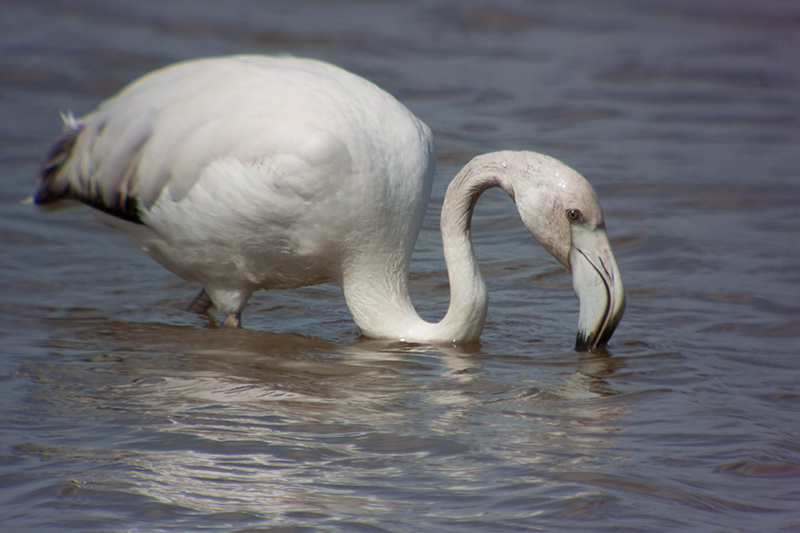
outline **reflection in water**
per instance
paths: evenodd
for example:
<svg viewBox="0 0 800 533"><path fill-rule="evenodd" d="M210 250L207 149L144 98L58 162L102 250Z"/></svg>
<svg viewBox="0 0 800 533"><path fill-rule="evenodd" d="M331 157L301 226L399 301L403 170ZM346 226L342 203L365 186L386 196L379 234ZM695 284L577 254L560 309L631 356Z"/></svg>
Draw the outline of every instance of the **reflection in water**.
<svg viewBox="0 0 800 533"><path fill-rule="evenodd" d="M416 503L403 499L401 486L411 483L432 483L431 489L457 492L496 481L496 466L515 470L515 482L549 479L547 464L562 463L556 456L564 454L574 466L589 461L598 450L613 444L608 437L621 429L627 406L593 401L616 394L605 381L621 364L611 354L567 354L546 365L555 370L557 387L500 372L508 381L497 381L498 373L485 371L485 363L495 361L478 348L437 347L366 341L340 346L296 335L249 331L213 330L103 320L71 323L53 321L55 334L47 343L63 351L92 345L128 356L77 363L56 363L48 370L58 382L82 382L81 389L67 392L69 405L108 418L109 409L135 421L137 429L115 454L91 446L20 449L48 460L78 455L90 462L117 464L116 469L89 473L76 481L83 489L109 486L143 495L162 503L209 513L232 511L287 516L300 511L335 516L362 513L366 510L399 511ZM56 388L45 391L39 401L52 405L65 404L65 390ZM552 479L544 485L553 491L556 484ZM106 382L112 365L114 380Z"/></svg>

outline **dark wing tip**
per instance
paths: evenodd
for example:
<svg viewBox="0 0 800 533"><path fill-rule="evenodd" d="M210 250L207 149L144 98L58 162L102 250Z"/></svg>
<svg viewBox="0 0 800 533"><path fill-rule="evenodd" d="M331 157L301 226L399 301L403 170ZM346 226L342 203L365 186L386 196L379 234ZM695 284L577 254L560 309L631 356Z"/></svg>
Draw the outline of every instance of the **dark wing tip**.
<svg viewBox="0 0 800 533"><path fill-rule="evenodd" d="M75 200L93 208L124 220L143 225L136 198L118 193L111 202L107 202L100 190L99 186L91 186L88 181L84 181L88 185L82 188L76 187L67 179L59 179L66 163L72 156L83 126L73 120L67 123L67 130L64 135L51 149L40 171L37 188L33 196L34 204L44 206L66 200Z"/></svg>
<svg viewBox="0 0 800 533"><path fill-rule="evenodd" d="M58 184L58 177L63 166L69 159L78 137L82 130L81 126L75 125L75 127L68 127L63 137L52 146L40 171L37 189L34 195L34 203L38 205L44 205L64 199L74 199L70 193L71 188L68 181L61 185Z"/></svg>

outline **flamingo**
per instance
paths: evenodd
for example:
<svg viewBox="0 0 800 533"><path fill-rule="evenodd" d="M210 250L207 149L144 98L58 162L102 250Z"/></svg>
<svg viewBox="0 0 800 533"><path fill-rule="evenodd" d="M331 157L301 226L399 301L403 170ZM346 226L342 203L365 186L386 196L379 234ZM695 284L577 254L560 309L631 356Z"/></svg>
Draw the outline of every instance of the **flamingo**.
<svg viewBox="0 0 800 533"><path fill-rule="evenodd" d="M430 129L392 96L365 79L330 64L312 59L246 55L192 60L165 67L141 77L82 118L64 115L64 132L43 163L33 201L44 210L80 203L93 207L103 223L122 231L163 267L203 287L189 309L203 314L213 305L225 316L225 326L242 327L241 315L251 294L258 289L288 289L334 281L339 284L352 317L364 337L426 343L464 343L480 338L488 308L487 291L469 238L473 208L482 192L498 186L514 200L525 228L552 256L572 273L574 289L579 299L578 350L591 350L607 343L624 313L625 294L594 189L579 173L557 160L539 153L502 151L474 157L451 181L442 204L440 225L451 295L445 318L436 323L426 322L416 312L407 291L410 259L431 193L435 166L435 145Z"/></svg>

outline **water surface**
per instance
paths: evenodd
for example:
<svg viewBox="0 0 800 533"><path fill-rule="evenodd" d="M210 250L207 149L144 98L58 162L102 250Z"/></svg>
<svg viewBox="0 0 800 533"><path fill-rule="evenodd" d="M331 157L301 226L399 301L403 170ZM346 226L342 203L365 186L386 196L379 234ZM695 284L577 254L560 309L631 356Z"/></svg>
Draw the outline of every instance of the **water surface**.
<svg viewBox="0 0 800 533"><path fill-rule="evenodd" d="M546 2L320 1L5 1L0 8L0 499L0 529L13 531L794 531L800 528L800 250L800 70L800 7L791 2L627 0ZM447 349L360 340L336 285L254 295L244 317L248 330L226 331L183 311L198 288L165 271L83 209L44 215L19 202L31 193L39 163L60 130L59 111L85 113L139 75L180 59L242 52L287 53L329 60L379 83L409 106L436 134L440 156L434 195L412 264L414 299L424 316L436 320L447 307L447 286L438 233L438 210L446 183L473 155L499 149L532 149L560 158L589 178L601 197L614 250L629 294L628 310L607 351L591 355L573 352L578 307L568 274L531 241L505 195L489 191L478 204L473 233L492 301L481 344Z"/></svg>

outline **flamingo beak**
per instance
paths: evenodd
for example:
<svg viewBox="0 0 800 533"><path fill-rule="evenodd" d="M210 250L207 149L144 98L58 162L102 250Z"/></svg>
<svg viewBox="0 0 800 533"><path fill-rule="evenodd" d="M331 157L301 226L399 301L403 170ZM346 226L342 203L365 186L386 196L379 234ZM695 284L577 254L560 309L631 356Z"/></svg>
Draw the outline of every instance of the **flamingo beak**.
<svg viewBox="0 0 800 533"><path fill-rule="evenodd" d="M572 229L572 244L569 255L570 267L573 278L573 286L580 303L579 323L575 349L579 351L589 351L606 345L613 334L624 313L626 303L623 285L605 230L601 227L592 228L582 225L575 225Z"/></svg>

